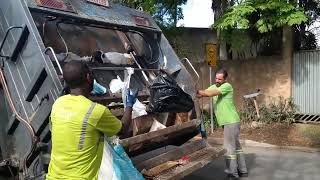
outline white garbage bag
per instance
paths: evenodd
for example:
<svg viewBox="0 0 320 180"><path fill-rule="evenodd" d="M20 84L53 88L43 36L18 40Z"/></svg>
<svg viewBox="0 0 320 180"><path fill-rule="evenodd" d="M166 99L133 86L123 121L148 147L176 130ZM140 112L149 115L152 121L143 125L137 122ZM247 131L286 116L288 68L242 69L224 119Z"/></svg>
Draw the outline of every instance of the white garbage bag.
<svg viewBox="0 0 320 180"><path fill-rule="evenodd" d="M109 63L117 65L129 65L133 64L133 60L131 58L130 54L115 52L106 52L108 53L103 53L101 56L101 58L104 64L105 63Z"/></svg>
<svg viewBox="0 0 320 180"><path fill-rule="evenodd" d="M166 128L167 127L156 120L154 118L154 120L149 132L151 132Z"/></svg>
<svg viewBox="0 0 320 180"><path fill-rule="evenodd" d="M123 148L119 143L114 145L111 142L109 138L105 137L104 144L104 148L102 160L98 176L98 180L144 180L143 176L142 175L134 166L132 162L126 153Z"/></svg>
<svg viewBox="0 0 320 180"><path fill-rule="evenodd" d="M125 106L125 100L127 92L128 87L129 87L131 76L134 73L133 68L128 68L128 69L124 83L118 75L116 79L111 80L109 87L110 87L110 91L113 93L120 92L120 89L122 93L122 97L124 104L124 108ZM133 104L132 119L145 115L147 115L146 108L147 107L143 104L137 99L134 105Z"/></svg>

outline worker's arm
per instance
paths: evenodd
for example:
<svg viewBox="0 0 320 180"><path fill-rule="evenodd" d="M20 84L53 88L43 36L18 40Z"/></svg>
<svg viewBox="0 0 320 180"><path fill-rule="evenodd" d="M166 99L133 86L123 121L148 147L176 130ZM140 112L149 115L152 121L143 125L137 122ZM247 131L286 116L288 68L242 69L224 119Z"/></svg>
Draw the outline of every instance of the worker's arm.
<svg viewBox="0 0 320 180"><path fill-rule="evenodd" d="M132 115L132 107L127 107L126 106L125 111L121 120L122 124L122 127L118 134L120 136L125 138L130 136L129 131L130 125L131 127Z"/></svg>
<svg viewBox="0 0 320 180"><path fill-rule="evenodd" d="M205 89L207 90L198 90L197 93L197 97L208 97L217 96L221 94L221 91L217 89L213 90Z"/></svg>
<svg viewBox="0 0 320 180"><path fill-rule="evenodd" d="M132 116L132 109L133 105L136 101L137 93L129 93L126 97L126 102L124 102L126 105L125 111L121 120L121 121L116 117L112 114L108 108L104 107L104 112L101 118L100 117L98 121L92 123L92 125L96 127L96 128L107 136L110 137L115 135L119 135L122 137L129 137L129 128L131 124Z"/></svg>
<svg viewBox="0 0 320 180"><path fill-rule="evenodd" d="M126 103L125 101L126 106L124 114L121 120L123 125L122 124L122 128L119 134L120 135L124 137L128 137L130 136L129 131L129 127L131 126L132 118L132 108L135 102L136 102L137 94L138 96L138 91L133 91L129 89L127 91L126 99Z"/></svg>
<svg viewBox="0 0 320 180"><path fill-rule="evenodd" d="M223 96L233 91L233 90L232 86L228 83L223 83L221 86L217 87L214 85L210 86L208 89L204 90L198 90L197 93L197 97L201 98L202 97L211 97L221 95Z"/></svg>
<svg viewBox="0 0 320 180"><path fill-rule="evenodd" d="M118 118L114 116L108 108L98 104L97 103L96 108L103 108L104 110L104 111L101 117L96 119L97 118L93 118L93 121L89 122L89 123L95 127L101 132L107 136L110 137L115 135L119 133L119 132L122 128L122 123Z"/></svg>

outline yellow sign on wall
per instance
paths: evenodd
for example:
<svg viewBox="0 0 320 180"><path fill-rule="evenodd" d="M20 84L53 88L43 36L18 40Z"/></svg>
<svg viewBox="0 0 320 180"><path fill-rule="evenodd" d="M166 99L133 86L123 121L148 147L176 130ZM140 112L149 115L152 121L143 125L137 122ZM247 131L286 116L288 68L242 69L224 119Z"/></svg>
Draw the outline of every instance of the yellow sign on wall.
<svg viewBox="0 0 320 180"><path fill-rule="evenodd" d="M217 65L217 58L218 54L217 50L217 46L216 44L209 43L205 44L206 48L205 46L206 52L206 63L211 66L214 67L218 66Z"/></svg>

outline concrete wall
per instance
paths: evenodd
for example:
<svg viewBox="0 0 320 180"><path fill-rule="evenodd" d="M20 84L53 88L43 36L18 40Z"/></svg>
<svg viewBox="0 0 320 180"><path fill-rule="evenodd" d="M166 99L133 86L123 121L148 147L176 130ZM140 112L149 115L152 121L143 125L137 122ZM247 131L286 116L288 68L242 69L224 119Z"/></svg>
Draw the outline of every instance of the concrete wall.
<svg viewBox="0 0 320 180"><path fill-rule="evenodd" d="M239 109L243 102L243 95L255 92L257 88L261 89L263 95L258 98L258 101L262 103L269 103L271 100L280 96L287 98L291 97L291 65L290 61L283 60L281 57L260 57L262 58L253 59L242 61L241 60L237 61L232 60L222 61L218 61L219 67L223 67L228 71L229 75L228 80L233 86L235 94L234 95L236 104ZM201 80L199 84L199 88L205 88L209 86L210 79L209 68L208 66L202 63L194 63L199 73L200 71ZM207 104L209 100L205 100L205 104ZM214 73L212 73L212 78L214 78Z"/></svg>
<svg viewBox="0 0 320 180"><path fill-rule="evenodd" d="M217 44L217 36L215 31L211 29L207 28L178 28L178 35L174 34L173 36L167 36L171 44L180 58L189 57L187 58L191 60L189 61L198 62L203 62L205 59L205 45L206 43L210 43ZM223 60L227 59L227 54L226 50L225 45L221 45L220 50L220 59L224 59Z"/></svg>
<svg viewBox="0 0 320 180"><path fill-rule="evenodd" d="M261 57L252 59L240 60L222 60L218 61L218 66L224 68L228 71L229 75L228 81L233 85L235 93L235 102L239 110L243 102L243 95L255 92L259 88L264 94L258 98L258 103L269 103L271 100L280 96L287 98L291 97L291 76L292 58L289 51L281 56ZM204 44L213 39L215 43L216 37L212 31L211 34L212 38L209 38L210 34L207 30L196 29L185 30L185 33L181 35L181 40L188 42L188 52L186 55L192 62L199 73L201 77L198 85L199 89L207 88L209 86L210 82L209 66L204 63L205 54L204 56ZM206 109L208 108L209 98L205 98L200 104L204 104ZM212 77L214 82L214 72L212 72Z"/></svg>

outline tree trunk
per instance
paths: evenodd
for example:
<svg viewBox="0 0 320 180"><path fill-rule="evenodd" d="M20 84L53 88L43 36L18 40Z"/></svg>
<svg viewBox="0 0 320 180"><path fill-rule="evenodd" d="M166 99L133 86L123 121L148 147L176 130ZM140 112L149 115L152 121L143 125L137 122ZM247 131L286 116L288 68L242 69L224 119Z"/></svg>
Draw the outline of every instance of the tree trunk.
<svg viewBox="0 0 320 180"><path fill-rule="evenodd" d="M220 18L222 17L224 13L228 6L228 4L227 0L212 0L212 9L214 13L214 22L215 22ZM221 43L220 38L220 33L217 29L217 56L219 61L221 57L220 50L222 48L220 47L227 48L225 41L224 44L219 44ZM226 57L222 57L224 59L228 59L228 58L232 59L232 57L229 57L226 51ZM228 49L227 50L228 52Z"/></svg>
<svg viewBox="0 0 320 180"><path fill-rule="evenodd" d="M287 76L289 83L289 88L292 89L292 83L291 78L292 80L292 71L293 53L293 31L292 27L288 26L284 26L283 28L282 37L282 58L284 62L283 65L284 67L289 69ZM292 94L290 90L290 94L286 95L289 96L284 98L287 98L291 97ZM284 96L286 96L285 94Z"/></svg>
<svg viewBox="0 0 320 180"><path fill-rule="evenodd" d="M288 26L284 26L283 28L282 39L282 56L284 60L288 60L291 61L293 56L293 32L292 27Z"/></svg>
<svg viewBox="0 0 320 180"><path fill-rule="evenodd" d="M174 16L174 26L177 27L178 17L178 6L176 3L175 7Z"/></svg>

